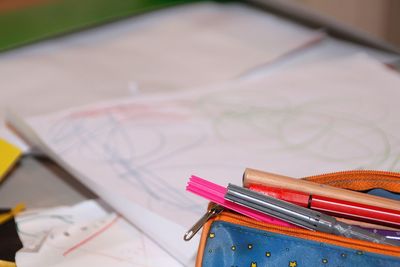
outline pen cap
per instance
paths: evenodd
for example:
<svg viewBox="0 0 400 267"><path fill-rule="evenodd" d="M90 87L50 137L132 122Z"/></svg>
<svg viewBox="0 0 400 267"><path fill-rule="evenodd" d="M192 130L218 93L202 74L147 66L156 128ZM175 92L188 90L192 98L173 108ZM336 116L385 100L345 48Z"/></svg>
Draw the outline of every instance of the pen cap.
<svg viewBox="0 0 400 267"><path fill-rule="evenodd" d="M310 195L302 192L298 192L281 188L267 186L263 185L255 184L250 184L248 188L254 191L265 194L265 195L286 201L303 207L309 207Z"/></svg>

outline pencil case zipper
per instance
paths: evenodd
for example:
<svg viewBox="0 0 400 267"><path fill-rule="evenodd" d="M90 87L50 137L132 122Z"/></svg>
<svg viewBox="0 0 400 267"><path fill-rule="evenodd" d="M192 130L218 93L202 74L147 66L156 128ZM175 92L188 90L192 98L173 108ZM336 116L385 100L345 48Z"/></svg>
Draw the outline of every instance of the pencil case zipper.
<svg viewBox="0 0 400 267"><path fill-rule="evenodd" d="M400 173L386 171L368 170L352 170L348 171L343 171L321 174L302 178L302 179L313 182L326 185L357 191L365 191L380 188L390 191L394 193L400 193Z"/></svg>

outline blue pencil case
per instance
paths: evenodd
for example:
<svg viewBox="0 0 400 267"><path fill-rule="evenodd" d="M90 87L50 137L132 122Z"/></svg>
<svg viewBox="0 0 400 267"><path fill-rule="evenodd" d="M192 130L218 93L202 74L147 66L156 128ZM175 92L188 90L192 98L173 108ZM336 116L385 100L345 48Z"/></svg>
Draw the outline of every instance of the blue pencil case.
<svg viewBox="0 0 400 267"><path fill-rule="evenodd" d="M400 266L400 247L373 243L304 229L281 226L260 222L226 209L207 221L204 225L198 251L196 263L196 267L219 267L223 266L234 267L287 266L291 267L304 266L332 266L336 267L371 266ZM314 176L306 179L323 184L333 184L343 188L362 191L372 190L378 188L385 192L392 191L392 196L399 197L400 174L396 174L388 184L388 179L381 179L380 172L358 171L355 176L355 172L344 172L328 175ZM398 233L400 239L400 229ZM210 204L209 208L214 207Z"/></svg>

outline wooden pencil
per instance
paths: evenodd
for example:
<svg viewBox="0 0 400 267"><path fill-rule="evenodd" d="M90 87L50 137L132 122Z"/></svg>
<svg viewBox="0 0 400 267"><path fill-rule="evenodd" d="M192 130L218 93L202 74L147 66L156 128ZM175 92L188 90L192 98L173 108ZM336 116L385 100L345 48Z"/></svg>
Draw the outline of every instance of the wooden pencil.
<svg viewBox="0 0 400 267"><path fill-rule="evenodd" d="M300 179L297 179L286 176L266 172L249 168L247 168L244 173L243 178L243 184L246 188L250 184L258 184L275 187L304 192L306 193L329 197L334 197L338 199L369 205L390 209L392 209L400 211L400 201L390 199L353 191L330 186L316 183Z"/></svg>

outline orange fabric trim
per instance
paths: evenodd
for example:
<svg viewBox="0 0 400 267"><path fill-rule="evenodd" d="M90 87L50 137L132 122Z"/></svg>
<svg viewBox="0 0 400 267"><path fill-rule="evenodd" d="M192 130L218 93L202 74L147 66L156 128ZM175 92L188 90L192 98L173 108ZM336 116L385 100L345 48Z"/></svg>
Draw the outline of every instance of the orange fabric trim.
<svg viewBox="0 0 400 267"><path fill-rule="evenodd" d="M352 171L348 171L331 173L307 177L303 179L317 183L353 190L360 191L370 190L376 188L380 188L396 193L400 193L400 173L382 171L364 170L356 170Z"/></svg>
<svg viewBox="0 0 400 267"><path fill-rule="evenodd" d="M210 230L212 223L215 220L208 220L204 226L203 227L201 237L199 244L198 252L196 258L196 262L195 266L197 267L201 267L202 265L203 257L206 244L207 240L208 234Z"/></svg>

